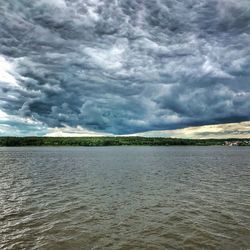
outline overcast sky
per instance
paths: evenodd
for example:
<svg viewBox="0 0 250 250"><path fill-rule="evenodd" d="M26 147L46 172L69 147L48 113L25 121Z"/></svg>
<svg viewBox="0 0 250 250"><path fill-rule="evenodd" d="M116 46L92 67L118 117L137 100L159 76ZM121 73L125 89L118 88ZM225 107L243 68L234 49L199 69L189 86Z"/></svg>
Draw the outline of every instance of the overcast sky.
<svg viewBox="0 0 250 250"><path fill-rule="evenodd" d="M240 137L250 137L250 0L90 0L0 0L0 135L77 135L121 135L132 134L165 136L216 137L236 135Z"/></svg>

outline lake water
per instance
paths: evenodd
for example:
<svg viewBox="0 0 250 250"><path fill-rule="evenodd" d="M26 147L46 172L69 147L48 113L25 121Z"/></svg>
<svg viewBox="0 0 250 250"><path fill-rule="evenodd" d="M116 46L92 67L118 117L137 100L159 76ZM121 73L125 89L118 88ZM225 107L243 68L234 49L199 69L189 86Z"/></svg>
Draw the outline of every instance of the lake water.
<svg viewBox="0 0 250 250"><path fill-rule="evenodd" d="M250 147L120 147L52 147L0 148L0 249L40 249L44 250L113 249L127 250L136 249L224 249L229 250L250 249Z"/></svg>

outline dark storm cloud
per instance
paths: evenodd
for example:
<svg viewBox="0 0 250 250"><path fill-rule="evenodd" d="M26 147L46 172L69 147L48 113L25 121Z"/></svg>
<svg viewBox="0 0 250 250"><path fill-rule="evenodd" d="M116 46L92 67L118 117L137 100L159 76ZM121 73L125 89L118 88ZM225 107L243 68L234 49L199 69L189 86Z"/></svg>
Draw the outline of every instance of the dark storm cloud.
<svg viewBox="0 0 250 250"><path fill-rule="evenodd" d="M121 134L160 129L173 129L193 125L212 124L250 120L250 5L248 0L188 0L184 1L170 0L154 0L150 1L134 0L88 0L84 1L78 0L14 0L10 1L0 0L0 54L15 66L15 74L19 87L15 87L5 84L0 84L0 109L9 114L25 117L30 117L45 124L49 127L74 126L79 125L87 129Z"/></svg>

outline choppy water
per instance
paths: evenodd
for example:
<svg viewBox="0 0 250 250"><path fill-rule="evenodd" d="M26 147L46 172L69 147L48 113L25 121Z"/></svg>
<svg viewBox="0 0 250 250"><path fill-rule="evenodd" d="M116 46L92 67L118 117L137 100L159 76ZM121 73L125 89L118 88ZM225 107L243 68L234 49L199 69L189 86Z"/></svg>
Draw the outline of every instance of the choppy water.
<svg viewBox="0 0 250 250"><path fill-rule="evenodd" d="M44 249L48 250L93 249L231 249L250 249L250 147L102 147L96 148L72 147L53 147L37 148L0 148L0 249Z"/></svg>

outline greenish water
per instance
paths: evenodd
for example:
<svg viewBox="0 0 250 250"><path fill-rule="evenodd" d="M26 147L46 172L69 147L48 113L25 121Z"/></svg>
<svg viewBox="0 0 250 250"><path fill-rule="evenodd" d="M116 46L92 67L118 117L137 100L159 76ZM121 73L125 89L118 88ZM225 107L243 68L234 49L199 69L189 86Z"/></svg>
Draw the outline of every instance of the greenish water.
<svg viewBox="0 0 250 250"><path fill-rule="evenodd" d="M224 249L250 249L250 147L121 147L95 147L91 148L79 147L52 147L0 148L0 249L42 249L46 250L91 249Z"/></svg>

